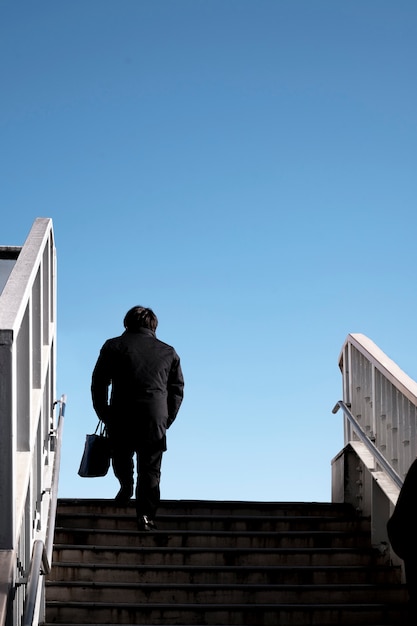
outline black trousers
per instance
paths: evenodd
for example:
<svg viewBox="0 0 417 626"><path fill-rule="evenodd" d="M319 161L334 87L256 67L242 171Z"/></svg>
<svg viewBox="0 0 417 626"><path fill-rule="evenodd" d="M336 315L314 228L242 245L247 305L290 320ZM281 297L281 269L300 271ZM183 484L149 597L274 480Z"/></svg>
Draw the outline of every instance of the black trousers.
<svg viewBox="0 0 417 626"><path fill-rule="evenodd" d="M409 619L408 623L413 626L417 625L417 557L410 556L410 558L404 559L406 582L408 590L409 598Z"/></svg>
<svg viewBox="0 0 417 626"><path fill-rule="evenodd" d="M160 489L161 467L163 452L159 443L144 446L136 443L134 438L130 439L125 433L123 437L109 432L112 449L112 464L114 473L119 481L121 486L133 491L134 479L134 456L136 453L137 480L135 493L136 499L136 511L138 516L145 515L154 520L160 501Z"/></svg>

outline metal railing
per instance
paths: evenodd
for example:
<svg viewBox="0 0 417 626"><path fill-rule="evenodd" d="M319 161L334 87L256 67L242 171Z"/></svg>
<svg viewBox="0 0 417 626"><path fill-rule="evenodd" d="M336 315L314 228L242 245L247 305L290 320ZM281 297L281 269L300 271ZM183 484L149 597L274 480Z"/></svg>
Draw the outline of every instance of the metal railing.
<svg viewBox="0 0 417 626"><path fill-rule="evenodd" d="M66 396L62 395L60 400L55 402L54 406L59 405L60 408L58 417L57 428L51 432L51 437L54 442L54 457L52 477L52 482L50 488L50 502L45 541L36 539L33 545L31 562L29 568L24 606L24 611L22 619L22 626L31 626L39 621L34 619L37 614L44 615L45 607L39 603L43 603L44 587L44 583L41 577L50 573L52 563L53 545L58 493L58 483L61 454L63 427L66 403Z"/></svg>
<svg viewBox="0 0 417 626"><path fill-rule="evenodd" d="M358 423L380 452L402 479L404 477L417 453L417 383L401 370L399 366L393 361L368 338L361 334L349 334L341 351L339 362L343 381L343 400L347 406L351 406L351 411ZM350 424L346 419L345 424L345 445L353 438Z"/></svg>
<svg viewBox="0 0 417 626"><path fill-rule="evenodd" d="M33 589L38 578L39 588L35 596L34 621L42 612L42 583L37 572L48 567L52 551L53 531L62 426L62 411L65 405L64 396L55 404L56 356L56 257L52 221L48 218L37 218L34 223L23 247L0 247L0 427L1 431L0 444L0 626L21 626L23 617L32 602ZM60 418L55 426L56 404L60 407Z"/></svg>
<svg viewBox="0 0 417 626"><path fill-rule="evenodd" d="M348 420L359 440L363 442L368 450L372 455L376 462L395 484L400 490L403 484L403 481L381 453L375 445L362 429L357 421L349 409L344 402L340 400L336 404L332 411L333 414L336 414L340 408Z"/></svg>
<svg viewBox="0 0 417 626"><path fill-rule="evenodd" d="M341 407L344 417L344 449L332 460L332 500L350 502L361 514L370 516L373 544L384 547L394 561L396 556L390 551L386 529L386 524L394 508L407 471L417 455L417 383L408 376L368 338L361 334L349 334L343 346L339 360L339 366L342 374L343 400L338 401L333 410L335 414Z"/></svg>

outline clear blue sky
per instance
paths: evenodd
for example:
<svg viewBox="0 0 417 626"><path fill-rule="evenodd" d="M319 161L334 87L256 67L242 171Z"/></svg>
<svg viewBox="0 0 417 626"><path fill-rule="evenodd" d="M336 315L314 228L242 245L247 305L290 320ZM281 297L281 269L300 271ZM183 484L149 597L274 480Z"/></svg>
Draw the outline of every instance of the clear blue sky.
<svg viewBox="0 0 417 626"><path fill-rule="evenodd" d="M104 339L120 334L125 311L136 303L152 307L160 319L158 336L178 349L186 380L186 395L178 419L171 429L163 464L162 497L268 500L330 500L331 460L343 446L342 417L330 411L342 394L338 355L348 332L361 332L369 337L411 376L417 379L416 264L417 180L417 3L413 0L111 0L0 1L0 175L1 245L22 245L36 216L53 218L58 258L58 394L68 394L60 496L111 497L118 491L114 478L82 479L76 476L85 436L97 425L90 401L90 374Z"/></svg>

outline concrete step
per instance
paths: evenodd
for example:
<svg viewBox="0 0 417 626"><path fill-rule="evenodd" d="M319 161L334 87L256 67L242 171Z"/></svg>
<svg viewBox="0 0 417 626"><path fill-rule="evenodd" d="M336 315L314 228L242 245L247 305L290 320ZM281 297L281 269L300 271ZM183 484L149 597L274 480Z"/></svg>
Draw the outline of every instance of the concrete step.
<svg viewBox="0 0 417 626"><path fill-rule="evenodd" d="M182 626L202 624L206 625L283 626L309 626L313 625L328 626L357 626L361 624L367 626L403 624L404 615L401 606L382 604L355 604L351 603L302 605L298 603L285 605L269 604L247 604L233 606L221 604L184 604L176 603L167 605L150 603L118 604L113 602L101 603L75 602L59 603L48 603L48 624L55 624L120 624Z"/></svg>
<svg viewBox="0 0 417 626"><path fill-rule="evenodd" d="M134 503L117 508L112 500L59 501L52 570L46 584L47 624L110 624L176 626L198 625L235 626L268 625L291 626L393 626L404 622L406 595L404 586L400 582L400 570L387 564L382 553L370 547L370 520L358 517L351 507L326 503L267 503L192 501L163 501L158 517L158 530L146 533L137 531Z"/></svg>
<svg viewBox="0 0 417 626"><path fill-rule="evenodd" d="M67 562L54 564L49 580L67 582L90 582L94 580L102 582L163 584L174 581L178 584L242 584L283 585L322 585L331 582L336 585L378 584L383 585L393 570L388 566L371 566L367 564L362 566L281 566L210 566L206 565L184 566L123 564L85 564ZM398 571L398 581L400 576Z"/></svg>
<svg viewBox="0 0 417 626"><path fill-rule="evenodd" d="M341 549L327 548L286 548L258 549L252 548L235 550L235 548L191 548L150 546L146 547L112 546L99 546L55 544L53 560L59 564L67 561L93 564L106 563L110 564L167 565L220 565L232 566L275 565L296 566L300 565L321 566L327 565L340 566L358 565L369 566L382 561L381 555L370 548L365 549L355 548Z"/></svg>
<svg viewBox="0 0 417 626"><path fill-rule="evenodd" d="M158 529L162 531L180 530L210 532L226 531L231 532L255 532L320 531L361 530L369 533L370 523L368 519L351 520L340 516L301 516L288 515L284 516L266 515L197 515L175 514L165 515L159 514L156 520ZM57 519L57 527L86 528L97 530L135 530L137 525L135 512L124 513L116 512L105 515L94 515L90 513L61 512Z"/></svg>
<svg viewBox="0 0 417 626"><path fill-rule="evenodd" d="M288 585L211 584L133 583L85 582L48 582L48 601L71 602L106 602L110 596L115 603L169 603L196 604L200 603L249 604L327 604L344 603L348 593L350 602L367 604L382 602L391 603L400 600L406 601L405 589L400 589L398 585L311 585Z"/></svg>
<svg viewBox="0 0 417 626"><path fill-rule="evenodd" d="M55 541L60 544L74 544L112 546L121 546L126 545L138 547L145 546L168 547L195 547L218 548L224 547L237 549L248 548L296 548L316 548L329 547L333 548L364 547L369 547L369 533L362 531L304 531L264 532L258 531L252 532L204 531L156 531L144 533L134 530L103 530L87 528L69 528L55 527Z"/></svg>
<svg viewBox="0 0 417 626"><path fill-rule="evenodd" d="M179 500L162 500L157 514L162 516L169 515L208 516L271 516L281 517L288 516L343 517L347 519L352 519L352 507L343 503L315 502L310 503L298 502L263 502ZM71 513L82 514L105 515L129 513L134 514L135 507L133 498L126 507L116 506L113 499L59 499L58 515Z"/></svg>

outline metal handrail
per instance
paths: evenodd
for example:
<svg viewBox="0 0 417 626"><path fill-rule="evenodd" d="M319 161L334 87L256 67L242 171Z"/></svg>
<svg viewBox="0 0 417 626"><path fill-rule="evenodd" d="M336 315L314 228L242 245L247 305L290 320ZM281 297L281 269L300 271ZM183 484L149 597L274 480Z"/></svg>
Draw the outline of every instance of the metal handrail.
<svg viewBox="0 0 417 626"><path fill-rule="evenodd" d="M66 395L62 395L60 399L54 403L54 406L59 403L60 407L58 418L58 422L55 434L55 452L54 467L52 479L50 509L48 519L48 523L45 544L46 555L49 563L52 563L53 543L58 494L58 484L61 456L61 449L62 437L66 403Z"/></svg>
<svg viewBox="0 0 417 626"><path fill-rule="evenodd" d="M57 428L50 435L54 437L55 443L55 453L50 498L50 506L48 514L47 529L45 543L41 540L36 540L33 545L31 560L28 575L24 608L24 613L21 621L22 626L32 626L38 594L40 576L49 573L52 565L53 542L58 494L58 482L60 465L62 436L66 402L66 396L62 395L60 400L54 402L53 408L58 404L60 405Z"/></svg>
<svg viewBox="0 0 417 626"><path fill-rule="evenodd" d="M404 481L401 478L381 453L375 445L363 430L347 405L340 399L333 408L332 413L336 414L340 407L341 408L360 440L364 443L371 454L373 455L377 462L386 473L401 490Z"/></svg>
<svg viewBox="0 0 417 626"><path fill-rule="evenodd" d="M40 540L36 540L33 545L31 561L28 575L27 584L24 613L22 619L22 626L31 626L33 623L38 592L39 578L41 574L48 574L50 571L50 564L47 558L44 541Z"/></svg>

